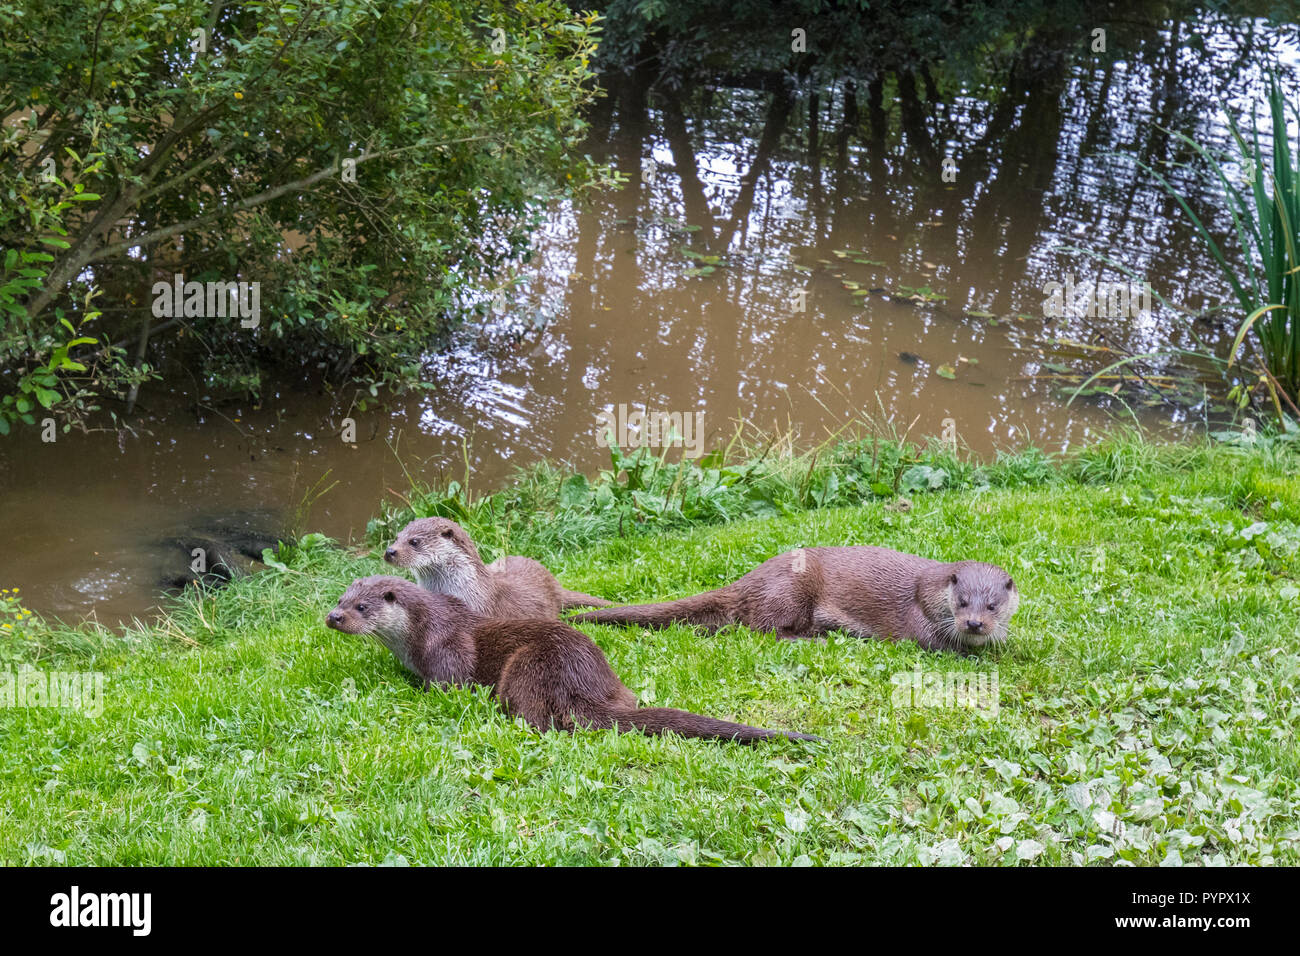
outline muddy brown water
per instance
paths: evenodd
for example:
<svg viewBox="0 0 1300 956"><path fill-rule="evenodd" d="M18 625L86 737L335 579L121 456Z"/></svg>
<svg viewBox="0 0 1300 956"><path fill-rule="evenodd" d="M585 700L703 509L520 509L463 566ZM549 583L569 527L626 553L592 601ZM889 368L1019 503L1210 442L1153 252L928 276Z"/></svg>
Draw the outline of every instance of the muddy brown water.
<svg viewBox="0 0 1300 956"><path fill-rule="evenodd" d="M324 474L334 487L315 502L300 528L357 540L388 490L406 490L405 466L427 477L462 478L467 443L473 488L487 491L506 481L514 467L547 458L590 473L609 462L598 440L597 415L622 406L695 415L707 450L726 442L739 418L812 441L858 415L885 420L914 436L938 434L951 418L963 443L978 457L1032 445L1059 452L1134 417L1155 434L1182 435L1210 415L1209 403L1065 402L1052 368L1096 372L1108 355L1051 340L1140 352L1186 339L1187 318L1157 305L1151 316L1049 319L1042 314L1048 283L1122 278L1068 247L1087 247L1123 263L1170 301L1195 310L1223 295L1212 265L1170 199L1124 155L1157 162L1190 158L1158 125L1223 143L1220 102L1239 102L1261 79L1241 41L1242 21L1153 24L1131 55L1102 65L1072 47L1019 64L993 92L949 90L914 119L887 82L879 111L859 93L855 123L843 87L788 96L731 86L659 92L623 80L593 112L592 151L628 175L629 185L584 207L553 205L516 289L429 359L427 376L437 387L358 414L355 445L338 437L346 406L324 391L285 383L262 402L196 411L182 387L146 389L135 422L139 434L68 434L47 445L28 432L0 444L0 586L21 588L25 604L43 614L116 623L147 614L158 601L161 580L184 572L186 541L216 539L255 549L293 521L295 508ZM1196 330L1209 342L1224 343L1225 328L1201 321ZM1294 42L1277 33L1284 63L1296 63ZM1195 33L1205 41L1190 53L1185 38ZM945 180L942 159L949 154L955 169Z"/></svg>

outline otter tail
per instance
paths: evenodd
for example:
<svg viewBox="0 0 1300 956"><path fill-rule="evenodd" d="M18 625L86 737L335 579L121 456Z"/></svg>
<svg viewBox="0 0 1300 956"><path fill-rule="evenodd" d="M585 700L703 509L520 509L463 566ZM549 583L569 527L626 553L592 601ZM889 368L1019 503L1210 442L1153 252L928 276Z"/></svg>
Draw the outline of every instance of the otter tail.
<svg viewBox="0 0 1300 956"><path fill-rule="evenodd" d="M561 600L562 608L566 610L579 607L594 607L601 608L611 606L612 602L580 592L562 589L561 594Z"/></svg>
<svg viewBox="0 0 1300 956"><path fill-rule="evenodd" d="M619 607L607 607L600 610L577 615L574 619L613 624L630 624L654 627L665 627L675 622L682 622L716 628L735 622L735 617L727 607L721 591L712 591L674 601Z"/></svg>
<svg viewBox="0 0 1300 956"><path fill-rule="evenodd" d="M613 721L620 725L620 730L630 725L647 734L659 734L670 731L686 737L726 740L748 743L772 739L788 739L820 742L822 738L798 733L765 729L726 721L671 708L639 708L613 715Z"/></svg>

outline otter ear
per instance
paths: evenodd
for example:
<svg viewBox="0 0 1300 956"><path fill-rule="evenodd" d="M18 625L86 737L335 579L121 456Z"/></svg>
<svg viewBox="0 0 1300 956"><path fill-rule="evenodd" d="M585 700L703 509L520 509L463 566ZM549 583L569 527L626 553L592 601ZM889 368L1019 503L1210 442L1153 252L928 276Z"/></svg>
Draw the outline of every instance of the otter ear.
<svg viewBox="0 0 1300 956"><path fill-rule="evenodd" d="M1006 584L1006 590L1010 592L1011 591L1015 590L1015 586L1014 581L1010 578L1008 578Z"/></svg>
<svg viewBox="0 0 1300 956"><path fill-rule="evenodd" d="M389 590L384 593L383 598L387 603L393 603L396 599L395 593L393 590Z"/></svg>

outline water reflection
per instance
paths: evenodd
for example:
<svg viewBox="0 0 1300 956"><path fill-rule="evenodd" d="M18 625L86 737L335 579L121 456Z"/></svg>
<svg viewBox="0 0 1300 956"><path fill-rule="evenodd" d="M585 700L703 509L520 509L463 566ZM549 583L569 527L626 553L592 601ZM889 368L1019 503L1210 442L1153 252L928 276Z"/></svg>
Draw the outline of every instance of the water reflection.
<svg viewBox="0 0 1300 956"><path fill-rule="evenodd" d="M1195 311L1226 294L1212 264L1170 198L1132 160L1162 168L1209 213L1217 207L1184 168L1194 154L1166 130L1185 132L1201 143L1225 143L1220 106L1245 102L1261 89L1261 47L1272 44L1293 71L1300 60L1294 35L1247 21L1208 18L1127 28L1123 53L1099 58L1075 32L1040 31L977 82L887 74L870 83L811 90L760 77L750 85L651 90L638 76L615 80L594 114L590 152L617 165L629 184L583 208L562 202L550 210L518 289L486 322L464 329L428 362L433 389L360 414L329 392L287 385L261 408L235 407L199 423L179 396L157 391L141 399L148 412L140 437L68 436L47 447L24 435L0 463L5 549L0 581L22 585L33 608L74 616L94 608L106 621L137 614L150 604L163 571L156 528L182 526L215 509L292 508L326 470L337 485L317 503L306 526L341 537L357 536L385 493L405 486L403 465L426 477L461 478L463 446L478 490L500 484L513 467L548 457L591 472L609 461L596 439L597 414L623 404L700 415L706 449L726 442L738 418L815 440L854 416L889 417L900 431L934 435L952 417L962 440L978 455L1031 443L1056 451L1130 414L1118 403L1081 402L1065 409L1052 367L1096 370L1110 356L1185 342L1191 328L1208 342L1224 343L1225 326L1160 307L1143 320L1045 319L1042 306L1048 282L1102 282L1126 276L1067 247L1085 247L1125 265L1170 301ZM1142 405L1132 410L1151 428L1174 431L1207 415L1206 406ZM339 420L350 412L358 421L358 446L338 442Z"/></svg>

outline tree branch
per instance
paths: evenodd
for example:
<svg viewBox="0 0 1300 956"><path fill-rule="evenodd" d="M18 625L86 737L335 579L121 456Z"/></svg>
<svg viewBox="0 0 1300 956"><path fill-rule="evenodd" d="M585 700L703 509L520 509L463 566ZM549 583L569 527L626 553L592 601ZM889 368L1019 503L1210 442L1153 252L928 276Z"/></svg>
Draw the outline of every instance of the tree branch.
<svg viewBox="0 0 1300 956"><path fill-rule="evenodd" d="M277 186L207 214L102 247L89 262L96 262L103 256L116 255L136 247L144 247L239 212L259 206L293 192L304 190L337 173L339 169L338 163L334 163L307 177ZM405 147L364 154L356 159L357 165L374 159L385 158L418 149L430 149L470 142L499 138L500 133L466 137L433 144L414 144Z"/></svg>

